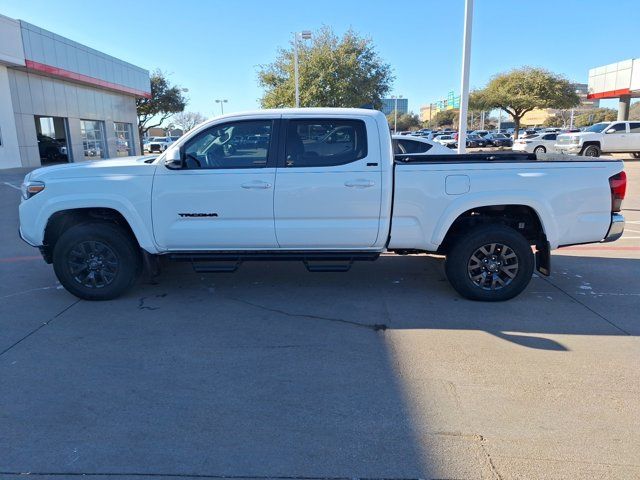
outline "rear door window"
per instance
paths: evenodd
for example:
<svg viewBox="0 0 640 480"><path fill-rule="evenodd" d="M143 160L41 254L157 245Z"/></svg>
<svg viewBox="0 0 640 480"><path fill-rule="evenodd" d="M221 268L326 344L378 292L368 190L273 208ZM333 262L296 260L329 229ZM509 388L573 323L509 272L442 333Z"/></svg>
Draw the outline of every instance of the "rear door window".
<svg viewBox="0 0 640 480"><path fill-rule="evenodd" d="M307 119L303 120L289 120L286 133L285 162L285 167L318 167L342 165L354 162L367 156L367 140L365 123L360 120L332 119Z"/></svg>

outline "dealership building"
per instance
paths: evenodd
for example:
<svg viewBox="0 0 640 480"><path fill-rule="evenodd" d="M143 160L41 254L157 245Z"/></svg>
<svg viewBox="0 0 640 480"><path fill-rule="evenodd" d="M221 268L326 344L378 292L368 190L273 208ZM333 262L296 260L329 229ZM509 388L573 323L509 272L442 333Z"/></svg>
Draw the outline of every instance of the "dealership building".
<svg viewBox="0 0 640 480"><path fill-rule="evenodd" d="M137 129L136 98L150 96L150 80L148 71L21 20L16 20L0 15L0 168L33 167L52 162L74 162L141 154Z"/></svg>

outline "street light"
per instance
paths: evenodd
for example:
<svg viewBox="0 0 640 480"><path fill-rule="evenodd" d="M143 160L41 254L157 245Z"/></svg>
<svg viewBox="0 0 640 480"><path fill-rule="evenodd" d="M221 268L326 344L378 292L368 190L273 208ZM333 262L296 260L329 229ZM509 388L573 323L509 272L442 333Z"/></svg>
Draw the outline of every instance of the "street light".
<svg viewBox="0 0 640 480"><path fill-rule="evenodd" d="M223 105L224 103L228 103L228 100L226 99L215 99L215 102L220 104L221 110L221 114L224 115L224 109Z"/></svg>
<svg viewBox="0 0 640 480"><path fill-rule="evenodd" d="M395 96L390 97L395 100L394 113L394 134L398 133L397 132L397 117L398 99L403 99L402 95L397 96L393 95Z"/></svg>
<svg viewBox="0 0 640 480"><path fill-rule="evenodd" d="M462 68L461 83L461 93L459 119L458 138L458 145L457 154L464 154L466 149L467 113L469 94L469 74L470 64L471 42L473 11L473 0L465 0L465 13L463 43Z"/></svg>
<svg viewBox="0 0 640 480"><path fill-rule="evenodd" d="M295 107L300 108L299 89L299 82L298 59L298 43L299 39L307 40L311 38L312 34L311 31L306 30L301 32L294 32L294 72L295 94Z"/></svg>

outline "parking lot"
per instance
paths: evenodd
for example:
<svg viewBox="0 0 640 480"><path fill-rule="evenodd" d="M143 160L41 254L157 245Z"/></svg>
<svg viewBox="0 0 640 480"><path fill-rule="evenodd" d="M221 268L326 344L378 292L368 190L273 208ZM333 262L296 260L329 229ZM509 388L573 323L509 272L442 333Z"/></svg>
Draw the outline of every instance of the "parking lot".
<svg viewBox="0 0 640 480"><path fill-rule="evenodd" d="M292 479L385 478L491 479L508 478L640 478L640 198L640 161L627 161L629 184L623 212L628 221L625 235L619 242L571 247L553 253L551 278L536 277L522 296L501 304L476 303L460 298L444 279L441 257L387 255L376 262L356 264L349 273L308 273L299 263L246 263L236 273L196 274L186 264L169 264L155 282L143 281L122 299L102 303L77 300L58 285L51 267L17 237L18 187L26 170L0 172L0 475L8 479L28 471L40 478L66 478L77 474L90 478L271 478Z"/></svg>

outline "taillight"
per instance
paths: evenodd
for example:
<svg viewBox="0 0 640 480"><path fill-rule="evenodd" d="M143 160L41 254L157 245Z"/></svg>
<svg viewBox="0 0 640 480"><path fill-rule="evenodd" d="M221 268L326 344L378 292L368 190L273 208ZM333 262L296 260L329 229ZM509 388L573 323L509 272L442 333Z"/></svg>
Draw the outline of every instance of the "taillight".
<svg viewBox="0 0 640 480"><path fill-rule="evenodd" d="M612 207L612 212L619 212L621 209L621 205L624 198L625 197L627 181L626 173L623 171L609 178L609 182L611 191Z"/></svg>

